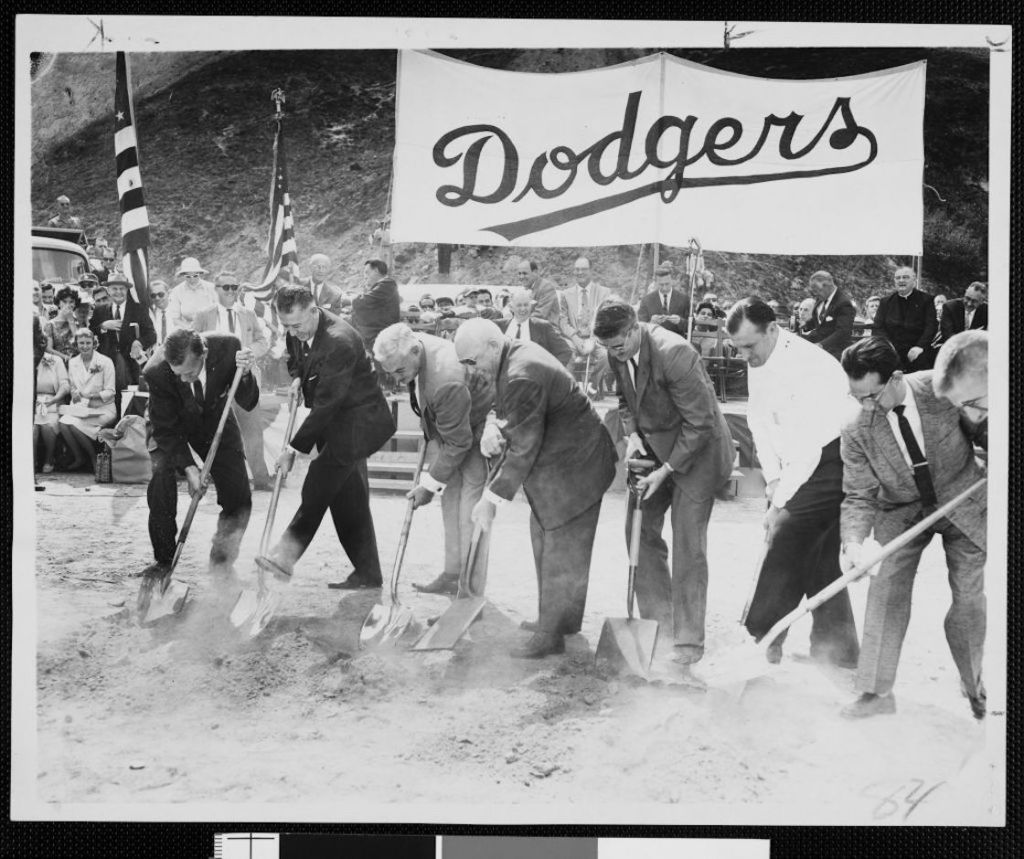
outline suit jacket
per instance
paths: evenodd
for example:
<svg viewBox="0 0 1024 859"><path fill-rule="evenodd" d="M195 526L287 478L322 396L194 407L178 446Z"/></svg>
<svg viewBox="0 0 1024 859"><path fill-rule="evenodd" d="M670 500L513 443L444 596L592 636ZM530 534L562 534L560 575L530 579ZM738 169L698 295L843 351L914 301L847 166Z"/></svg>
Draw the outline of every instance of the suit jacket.
<svg viewBox="0 0 1024 859"><path fill-rule="evenodd" d="M808 341L819 345L839 360L843 350L851 343L854 319L856 314L854 305L849 295L841 289L837 288L826 308L824 300L819 300L814 307L814 318L818 324L805 336Z"/></svg>
<svg viewBox="0 0 1024 859"><path fill-rule="evenodd" d="M138 338L144 350L150 348L156 343L156 334L148 310L132 299L130 294L121 306L121 314L122 325L119 332L102 330L102 324L113 319L113 304L96 307L89 326L98 339L98 351L113 361L119 352L127 362L130 358L131 344ZM137 338L132 324L139 325Z"/></svg>
<svg viewBox="0 0 1024 859"><path fill-rule="evenodd" d="M550 354L534 342L513 341L502 348L495 386L495 410L499 421L506 421L501 431L507 442L505 460L490 484L490 490L502 498L512 499L519 486L523 487L534 516L545 530L561 527L599 501L614 478L616 453L610 437L588 399L584 396L570 373Z"/></svg>
<svg viewBox="0 0 1024 859"><path fill-rule="evenodd" d="M291 447L308 454L315 445L338 462L347 463L364 458L378 450L396 429L391 412L379 387L364 346L356 330L342 319L321 309L319 323L308 355L304 356L302 342L289 333L286 337L289 373L300 380L305 404L311 410L292 438Z"/></svg>
<svg viewBox="0 0 1024 859"><path fill-rule="evenodd" d="M534 285L529 288L536 303L533 308L531 316L542 318L556 325L560 325L560 301L558 289L554 282L540 277Z"/></svg>
<svg viewBox="0 0 1024 859"><path fill-rule="evenodd" d="M312 276L311 278L301 282L313 293L318 306L336 315L341 314L343 293L339 287L326 281L318 284L313 283Z"/></svg>
<svg viewBox="0 0 1024 859"><path fill-rule="evenodd" d="M235 354L242 347L237 337L229 334L208 333L204 335L207 344L206 373L203 408L196 400L192 385L182 381L172 371L160 348L147 363L143 372L149 391L149 413L152 430L150 449L160 449L180 468L195 464L187 445L193 438L208 444L212 440L236 370ZM258 404L259 390L255 377L251 373L243 375L235 396L236 403L249 412ZM240 440L234 415L229 412L225 429L225 439L229 431Z"/></svg>
<svg viewBox="0 0 1024 859"><path fill-rule="evenodd" d="M478 440L487 415L493 405L493 389L480 374L471 374L459 363L453 342L428 334L418 334L422 347L419 372L416 378L417 397L421 411L421 425L427 438L438 442L438 455L429 468L429 474L440 483L447 483Z"/></svg>
<svg viewBox="0 0 1024 859"><path fill-rule="evenodd" d="M673 288L670 294L668 315L677 315L681 318L678 324L666 322L659 327L684 337L687 336L688 319L690 315L690 301L688 296L681 290ZM660 293L656 288L646 294L641 301L637 311L637 317L640 322L649 323L653 315L662 315L666 314Z"/></svg>
<svg viewBox="0 0 1024 859"><path fill-rule="evenodd" d="M584 341L592 336L592 331L597 309L602 302L611 296L611 290L592 281L588 285L588 312L581 317L578 289L575 285L562 290L559 295L560 307L559 325L562 332L570 341L576 351L580 351Z"/></svg>
<svg viewBox="0 0 1024 859"><path fill-rule="evenodd" d="M625 433L638 432L658 459L672 467L675 483L692 501L703 501L713 496L730 477L735 456L731 433L719 407L712 383L695 348L684 339L656 325L641 323L641 339L637 360L637 380L634 388L626 363L615 359L608 360L618 383L620 415Z"/></svg>
<svg viewBox="0 0 1024 859"><path fill-rule="evenodd" d="M962 299L950 299L943 307L940 323L941 333L941 342L945 342L955 334L965 330L966 310ZM975 310L971 325L971 330L987 330L987 314L988 306L985 302Z"/></svg>
<svg viewBox="0 0 1024 859"><path fill-rule="evenodd" d="M538 317L530 317L529 322L530 341L537 343L550 353L564 366L568 366L573 358L573 350L571 345L560 329L546 320ZM513 320L504 318L495 321L503 333L507 332Z"/></svg>
<svg viewBox="0 0 1024 859"><path fill-rule="evenodd" d="M386 277L374 284L369 291L352 299L352 322L364 343L366 350L372 352L372 346L378 334L385 328L400 321L400 297L398 287L395 281Z"/></svg>
<svg viewBox="0 0 1024 859"><path fill-rule="evenodd" d="M921 511L920 496L909 465L904 458L888 420L878 413L872 423L871 414L860 411L854 420L841 431L841 448L844 470L841 522L842 541L861 542L873 528L877 540L884 545L911 526ZM924 440L924 448L939 505L947 502L985 474L976 461L971 440L956 408L933 393L931 370L905 375L904 380L912 389L920 414ZM984 492L978 492L949 514L948 519L980 548L985 549L987 501Z"/></svg>
<svg viewBox="0 0 1024 859"><path fill-rule="evenodd" d="M895 292L881 298L872 326L872 335L884 337L890 341L905 364L907 354L910 348L919 347L926 351L918 360L916 369L923 369L921 363L929 353L929 348L938 329L933 297L915 288L905 300Z"/></svg>
<svg viewBox="0 0 1024 859"><path fill-rule="evenodd" d="M236 318L235 334L240 341L243 348L249 347L257 359L262 357L269 351L269 345L266 334L259 324L255 312L236 302L231 309ZM217 304L198 311L193 321L193 330L200 332L217 331L219 324L219 313Z"/></svg>

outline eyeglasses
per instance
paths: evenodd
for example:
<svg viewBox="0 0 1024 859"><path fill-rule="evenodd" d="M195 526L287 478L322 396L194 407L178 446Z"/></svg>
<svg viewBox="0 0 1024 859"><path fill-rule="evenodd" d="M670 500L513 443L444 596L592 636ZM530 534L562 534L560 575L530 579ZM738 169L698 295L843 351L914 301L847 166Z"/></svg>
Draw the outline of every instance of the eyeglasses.
<svg viewBox="0 0 1024 859"><path fill-rule="evenodd" d="M202 276L201 275L197 273L193 273L195 274L185 274L185 278L188 279L198 279Z"/></svg>
<svg viewBox="0 0 1024 859"><path fill-rule="evenodd" d="M474 359L466 358L467 359L462 359L458 362L463 365L468 366L474 367L478 363Z"/></svg>
<svg viewBox="0 0 1024 859"><path fill-rule="evenodd" d="M219 284L217 288L222 289L226 291L237 291L241 288L239 284Z"/></svg>
<svg viewBox="0 0 1024 859"><path fill-rule="evenodd" d="M987 400L987 394L961 402L958 406L959 411L973 410L981 413L987 417L988 410L987 405L979 405L980 400Z"/></svg>
<svg viewBox="0 0 1024 859"><path fill-rule="evenodd" d="M160 292L158 293L151 293L151 298L154 299L161 299L165 297L167 293Z"/></svg>
<svg viewBox="0 0 1024 859"><path fill-rule="evenodd" d="M891 376L881 388L873 394L858 396L849 391L848 394L852 399L862 406L869 402L876 406L892 380Z"/></svg>

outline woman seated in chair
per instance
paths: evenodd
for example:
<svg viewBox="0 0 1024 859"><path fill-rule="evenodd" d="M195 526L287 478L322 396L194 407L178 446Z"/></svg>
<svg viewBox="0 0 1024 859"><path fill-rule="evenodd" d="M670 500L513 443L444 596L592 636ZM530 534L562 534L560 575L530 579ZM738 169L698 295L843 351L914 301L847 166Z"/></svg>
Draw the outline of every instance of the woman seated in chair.
<svg viewBox="0 0 1024 859"><path fill-rule="evenodd" d="M115 397L115 375L114 364L110 359L96 351L96 339L91 330L84 328L78 330L76 339L79 353L70 360L68 368L71 398L71 405L63 408L59 423L60 433L74 456L70 469L77 470L88 464L95 470L96 452L94 445L98 431L114 423L116 418Z"/></svg>
<svg viewBox="0 0 1024 859"><path fill-rule="evenodd" d="M70 388L68 373L61 356L50 354L44 354L36 368L36 408L33 430L33 452L37 449L40 437L44 443L45 456L42 471L47 474L54 470L54 453L58 436L59 406L66 402Z"/></svg>
<svg viewBox="0 0 1024 859"><path fill-rule="evenodd" d="M692 340L694 347L698 349L703 357L713 357L717 354L719 324L715 312L715 306L709 302L702 302L697 308L693 329Z"/></svg>
<svg viewBox="0 0 1024 859"><path fill-rule="evenodd" d="M81 327L76 316L76 310L83 303L78 289L66 285L58 291L55 297L57 309L57 314L49 323L48 335L51 346L51 354L58 353L67 361L77 354L77 331Z"/></svg>

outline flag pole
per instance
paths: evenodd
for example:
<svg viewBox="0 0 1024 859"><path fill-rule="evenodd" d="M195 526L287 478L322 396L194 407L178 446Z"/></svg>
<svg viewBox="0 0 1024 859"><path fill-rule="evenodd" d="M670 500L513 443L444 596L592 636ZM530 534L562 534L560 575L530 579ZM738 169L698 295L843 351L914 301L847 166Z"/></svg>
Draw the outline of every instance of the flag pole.
<svg viewBox="0 0 1024 859"><path fill-rule="evenodd" d="M270 96L275 105L275 110L276 132L275 140L279 140L282 132L284 115L282 107L286 100L285 92L280 88L275 88L272 92ZM292 266L288 266L288 278L289 284L294 284L294 279Z"/></svg>

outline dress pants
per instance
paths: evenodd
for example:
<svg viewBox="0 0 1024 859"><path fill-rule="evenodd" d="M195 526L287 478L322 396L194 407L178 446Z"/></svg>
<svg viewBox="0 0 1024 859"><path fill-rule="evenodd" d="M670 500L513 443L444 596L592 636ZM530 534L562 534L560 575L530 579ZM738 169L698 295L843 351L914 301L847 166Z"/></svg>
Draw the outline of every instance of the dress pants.
<svg viewBox="0 0 1024 859"><path fill-rule="evenodd" d="M367 464L365 458L347 462L339 462L325 449L311 462L302 488L300 505L280 541L281 559L290 566L300 558L314 538L326 512L330 510L338 538L354 568L353 574L369 582L380 583L382 578L373 521L370 509Z"/></svg>
<svg viewBox="0 0 1024 859"><path fill-rule="evenodd" d="M568 635L576 633L581 629L588 586L591 557L601 504L600 500L561 527L545 530L531 512L530 532L538 583L538 626L541 633Z"/></svg>
<svg viewBox="0 0 1024 859"><path fill-rule="evenodd" d="M474 505L481 499L487 478L487 464L478 447L474 445L449 480L441 496L441 504L444 529L445 551L444 575L455 577L460 575L468 559L473 529L471 515ZM474 567L470 574L471 589L474 593L482 595L485 590L488 564L489 532L485 530L480 537Z"/></svg>
<svg viewBox="0 0 1024 859"><path fill-rule="evenodd" d="M707 531L714 501L713 496L703 501L692 501L670 475L654 494L643 502L639 557L635 588L640 617L659 622L659 636L671 633L674 645L684 650L680 655L696 662L703 656L708 575L707 550ZM672 565L670 578L668 563L668 549L662 534L666 511L671 507L672 543ZM631 495L626 524L627 547L631 535L632 501Z"/></svg>
<svg viewBox="0 0 1024 859"><path fill-rule="evenodd" d="M984 566L987 553L977 546L947 519L942 519L934 526L883 561L877 575L871 579L867 600L862 647L857 672L857 691L887 695L893 688L903 640L909 623L913 584L922 552L936 532L941 535L947 564L952 603L944 622L946 638L965 690L974 697L980 686L984 640L986 631L986 601L984 593ZM923 511L915 521L925 516Z"/></svg>
<svg viewBox="0 0 1024 859"><path fill-rule="evenodd" d="M210 564L220 566L233 563L238 557L240 543L246 529L251 511L251 497L240 436L236 423L229 418L225 426L223 436L211 469L211 476L221 510L210 553ZM177 464L160 449L150 452L153 473L147 489L149 509L148 528L156 562L171 563L176 548L177 476ZM205 461L212 439L191 438L188 443Z"/></svg>
<svg viewBox="0 0 1024 859"><path fill-rule="evenodd" d="M840 541L839 521L842 498L842 465L837 438L824 448L818 466L781 511L769 543L745 625L755 639L760 640L776 622L798 606L803 596L812 596L842 575L839 563ZM844 590L812 612L811 656L844 667L856 667L859 649L855 624L848 592ZM785 635L775 640L781 644Z"/></svg>
<svg viewBox="0 0 1024 859"><path fill-rule="evenodd" d="M259 405L248 411L240 407L237 403L233 403L231 408L238 423L247 462L252 473L253 480L257 482L270 482L270 476L266 463L264 451L263 435L265 427L263 414Z"/></svg>

